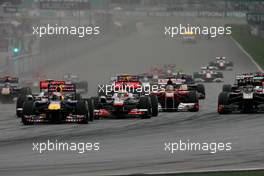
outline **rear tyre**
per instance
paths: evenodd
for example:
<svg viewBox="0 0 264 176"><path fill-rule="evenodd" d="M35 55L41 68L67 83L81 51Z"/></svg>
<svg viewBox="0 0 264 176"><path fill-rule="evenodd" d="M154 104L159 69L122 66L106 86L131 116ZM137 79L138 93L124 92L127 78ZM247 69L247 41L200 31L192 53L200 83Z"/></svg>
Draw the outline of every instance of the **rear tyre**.
<svg viewBox="0 0 264 176"><path fill-rule="evenodd" d="M101 108L100 102L100 98L98 97L94 97L92 98L94 106L94 110L100 110ZM98 120L100 117L98 115L94 115L94 119Z"/></svg>
<svg viewBox="0 0 264 176"><path fill-rule="evenodd" d="M157 117L159 112L158 109L158 99L156 95L151 94L150 97L151 100L152 114L153 117Z"/></svg>
<svg viewBox="0 0 264 176"><path fill-rule="evenodd" d="M22 123L25 125L30 125L34 124L32 122L28 122L28 120L23 116L26 115L34 115L34 102L32 101L25 101L23 105L23 110Z"/></svg>
<svg viewBox="0 0 264 176"><path fill-rule="evenodd" d="M89 119L88 105L86 101L78 101L76 105L76 114L79 115L84 115L84 119L80 122L78 123L83 124L87 124Z"/></svg>
<svg viewBox="0 0 264 176"><path fill-rule="evenodd" d="M196 91L190 91L188 97L189 103L193 103L196 105L191 109L188 110L191 112L198 112L199 110L199 101L197 96Z"/></svg>
<svg viewBox="0 0 264 176"><path fill-rule="evenodd" d="M151 101L149 97L147 96L143 96L145 97L141 97L139 101L138 108L139 109L146 109L148 110L143 116L142 114L142 119L150 119L151 117Z"/></svg>
<svg viewBox="0 0 264 176"><path fill-rule="evenodd" d="M225 106L229 105L229 92L221 92L218 97L218 108L217 110L219 114L226 114L231 113L231 111L226 109Z"/></svg>
<svg viewBox="0 0 264 176"><path fill-rule="evenodd" d="M23 107L25 100L26 102L27 96L25 94L21 94L20 97L19 95L16 103L16 113L17 117L21 117L20 118L23 116ZM22 110L18 110L18 109L22 109Z"/></svg>
<svg viewBox="0 0 264 176"><path fill-rule="evenodd" d="M89 121L93 121L94 119L94 104L93 99L90 98L86 101L88 102L89 116Z"/></svg>
<svg viewBox="0 0 264 176"><path fill-rule="evenodd" d="M197 87L197 91L201 94L203 95L199 98L201 99L205 99L206 97L205 88L203 84L198 84Z"/></svg>

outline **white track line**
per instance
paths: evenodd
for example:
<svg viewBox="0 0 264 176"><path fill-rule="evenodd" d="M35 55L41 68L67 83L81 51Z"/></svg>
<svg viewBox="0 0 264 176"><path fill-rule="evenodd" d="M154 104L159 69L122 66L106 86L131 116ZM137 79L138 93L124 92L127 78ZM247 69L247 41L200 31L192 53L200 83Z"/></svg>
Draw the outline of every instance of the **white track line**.
<svg viewBox="0 0 264 176"><path fill-rule="evenodd" d="M240 44L238 41L236 41L231 35L231 39L238 47L238 49L239 47L241 51L242 50L244 54L246 54L254 65L256 66L259 71L263 72L263 69L261 67L253 58Z"/></svg>

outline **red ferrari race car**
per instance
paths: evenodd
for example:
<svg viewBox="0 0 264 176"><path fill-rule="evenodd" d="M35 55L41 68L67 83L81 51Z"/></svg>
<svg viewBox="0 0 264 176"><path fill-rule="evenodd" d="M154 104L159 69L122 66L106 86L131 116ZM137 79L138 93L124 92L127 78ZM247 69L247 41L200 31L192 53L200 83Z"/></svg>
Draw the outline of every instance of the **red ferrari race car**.
<svg viewBox="0 0 264 176"><path fill-rule="evenodd" d="M198 94L196 90L189 89L187 84L184 84L184 80L178 79L168 79L166 80L160 80L160 82L168 81L167 82L167 83L163 88L162 86L160 90L157 94L159 105L159 111L188 111L195 112L199 111L199 98Z"/></svg>

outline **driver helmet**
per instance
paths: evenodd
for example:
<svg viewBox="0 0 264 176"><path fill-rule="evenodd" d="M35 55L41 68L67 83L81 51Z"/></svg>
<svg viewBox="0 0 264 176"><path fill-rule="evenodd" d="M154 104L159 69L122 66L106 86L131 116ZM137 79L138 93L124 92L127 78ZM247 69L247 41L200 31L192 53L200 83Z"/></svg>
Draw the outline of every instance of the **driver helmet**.
<svg viewBox="0 0 264 176"><path fill-rule="evenodd" d="M173 91L174 90L174 86L170 85L169 84L166 88L166 91Z"/></svg>
<svg viewBox="0 0 264 176"><path fill-rule="evenodd" d="M64 100L64 98L61 93L57 92L53 92L55 93L52 93L51 98L52 101L60 101Z"/></svg>
<svg viewBox="0 0 264 176"><path fill-rule="evenodd" d="M124 98L128 97L128 92L124 91L120 91L117 93L117 97L120 98Z"/></svg>

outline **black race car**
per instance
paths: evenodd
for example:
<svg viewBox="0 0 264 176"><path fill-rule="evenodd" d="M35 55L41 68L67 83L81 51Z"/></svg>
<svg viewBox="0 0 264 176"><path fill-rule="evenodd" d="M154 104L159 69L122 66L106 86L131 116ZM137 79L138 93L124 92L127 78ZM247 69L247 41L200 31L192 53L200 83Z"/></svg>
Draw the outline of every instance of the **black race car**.
<svg viewBox="0 0 264 176"><path fill-rule="evenodd" d="M253 112L264 112L264 74L262 73L257 73L253 74L247 74L241 75L236 77L236 84L232 86L230 85L224 85L222 91L219 95L218 100L218 113L221 114L226 114L234 112L250 113Z"/></svg>
<svg viewBox="0 0 264 176"><path fill-rule="evenodd" d="M222 72L215 71L216 69L216 67L206 66L208 67L202 67L202 70L199 72L194 72L193 77L194 81L197 82L223 82L223 79L224 77Z"/></svg>
<svg viewBox="0 0 264 176"><path fill-rule="evenodd" d="M176 79L180 79L184 80L184 83L188 85L188 90L193 90L197 91L198 97L200 99L205 99L206 97L205 88L203 84L196 84L192 75L189 75L183 72L179 72L175 77Z"/></svg>
<svg viewBox="0 0 264 176"><path fill-rule="evenodd" d="M30 91L30 89L28 88L22 88L19 84L19 78L15 77L7 76L5 76L0 78L0 101L3 103L10 103L14 102L14 101L20 94L25 93L29 93Z"/></svg>
<svg viewBox="0 0 264 176"><path fill-rule="evenodd" d="M215 67L219 70L233 70L234 63L231 61L226 60L226 57L216 57L216 59L215 60L210 62L209 65L210 66Z"/></svg>

